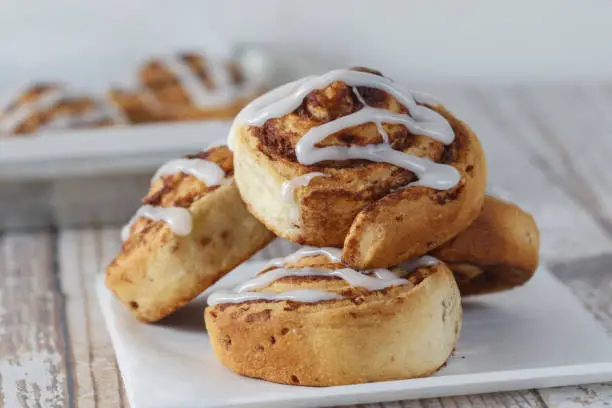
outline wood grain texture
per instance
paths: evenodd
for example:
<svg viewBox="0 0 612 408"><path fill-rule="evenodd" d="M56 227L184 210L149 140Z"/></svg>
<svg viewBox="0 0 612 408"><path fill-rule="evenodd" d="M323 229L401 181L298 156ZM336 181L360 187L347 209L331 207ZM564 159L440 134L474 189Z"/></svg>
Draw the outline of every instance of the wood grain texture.
<svg viewBox="0 0 612 408"><path fill-rule="evenodd" d="M70 362L73 368L76 404L80 407L123 407L128 405L119 371L116 364L114 352L99 309L94 289L95 276L101 273L103 267L115 254L120 244L119 233L116 228L96 230L65 231L60 234L58 244L60 272L63 291L66 297L66 307L68 327L70 334Z"/></svg>
<svg viewBox="0 0 612 408"><path fill-rule="evenodd" d="M468 87L442 88L443 99L455 113L475 130L482 142L487 157L488 169L488 185L503 197L515 202L534 215L542 232L541 253L544 259L554 259L560 261L573 258L593 256L612 251L612 239L596 217L568 189L564 178L551 170L545 163L563 160L559 158L544 159L539 152L552 150L548 141L542 141L542 136L531 118L525 116L523 111L518 110L517 91L513 88L490 86L486 88ZM562 111L558 115L568 115L572 112Z"/></svg>
<svg viewBox="0 0 612 408"><path fill-rule="evenodd" d="M612 186L612 171L607 171L612 151L612 84L556 84L548 86L438 86L426 87L475 130L481 139L488 158L489 183L499 195L516 202L534 215L542 231L542 255L553 271L572 291L612 335ZM26 234L12 233L0 236L0 406L43 406L121 407L128 405L112 347L101 316L93 288L94 277L111 258L120 245L118 228L91 229ZM612 384L521 391L365 405L360 407L404 408L465 407L600 407L612 405ZM261 259L289 254L296 246L281 239L254 256Z"/></svg>
<svg viewBox="0 0 612 408"><path fill-rule="evenodd" d="M57 277L54 272L53 233L36 233L32 234L13 234L0 236L0 406L9 407L62 407L71 404L70 383L70 372L66 357L67 341L63 323L63 308L61 296L57 286Z"/></svg>
<svg viewBox="0 0 612 408"><path fill-rule="evenodd" d="M524 121L514 121L526 130L517 134L516 142L523 150L532 154L533 160L550 179L554 180L575 201L581 204L599 224L608 237L612 238L612 205L607 204L612 193L612 172L605 171L609 153L612 149L612 122L607 112L612 106L612 101L600 92L599 88L587 85L568 85L561 87L541 87L537 89L519 88L512 88L504 90L509 97L503 98L504 103L493 105L498 109L508 109ZM496 95L487 93L489 100Z"/></svg>

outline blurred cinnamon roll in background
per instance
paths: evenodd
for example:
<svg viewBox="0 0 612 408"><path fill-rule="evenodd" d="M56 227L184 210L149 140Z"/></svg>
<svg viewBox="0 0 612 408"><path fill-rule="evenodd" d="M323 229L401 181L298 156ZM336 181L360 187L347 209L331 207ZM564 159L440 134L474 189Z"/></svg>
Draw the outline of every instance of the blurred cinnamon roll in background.
<svg viewBox="0 0 612 408"><path fill-rule="evenodd" d="M219 60L205 57L197 53L183 53L179 54L156 57L150 60L141 67L138 74L140 89L134 92L117 90L111 91L112 97L132 115L134 121L146 121L171 120L175 121L201 119L225 119L232 118L251 100L265 90L264 78L267 73L262 71L262 67L251 67L252 63L260 63L249 59Z"/></svg>
<svg viewBox="0 0 612 408"><path fill-rule="evenodd" d="M0 114L0 136L19 135L42 131L97 127L125 124L129 123L129 119L124 115L122 111L106 98L87 94L73 89L62 83L41 83L28 87L10 102Z"/></svg>
<svg viewBox="0 0 612 408"><path fill-rule="evenodd" d="M198 52L187 52L154 57L145 62L137 71L129 76L128 86L111 86L102 97L75 91L63 82L42 82L29 87L16 96L0 114L0 137L15 134L28 134L51 129L62 130L113 125L208 119L231 119L251 100L265 91L273 69L269 56L258 50L245 48L234 53L235 57L228 59L209 58Z"/></svg>

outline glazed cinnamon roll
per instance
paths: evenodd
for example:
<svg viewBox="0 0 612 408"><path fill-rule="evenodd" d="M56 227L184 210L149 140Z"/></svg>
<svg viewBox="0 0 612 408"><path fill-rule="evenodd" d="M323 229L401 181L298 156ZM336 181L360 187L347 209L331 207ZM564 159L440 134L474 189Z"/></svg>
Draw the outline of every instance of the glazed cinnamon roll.
<svg viewBox="0 0 612 408"><path fill-rule="evenodd" d="M128 117L130 122L136 124L169 121L174 120L175 116L165 110L157 100L149 91L115 88L108 90L108 96L119 109Z"/></svg>
<svg viewBox="0 0 612 408"><path fill-rule="evenodd" d="M279 383L312 386L329 386L421 377L433 374L447 361L459 336L462 315L459 292L449 269L433 258L427 257L394 268L356 271L341 262L341 250L334 248L310 248L306 247L285 258L275 260L258 275L232 290L210 294L205 312L206 325L213 350L220 362L238 374Z"/></svg>
<svg viewBox="0 0 612 408"><path fill-rule="evenodd" d="M261 93L265 86L263 73L251 68L248 60L233 60L227 61L215 60L196 53L185 53L181 54L156 57L145 64L141 69L139 74L142 90L136 100L125 95L115 94L116 98L126 105L131 107L134 113L140 112L139 116L143 117L142 110L149 111L149 117L160 120L181 120L227 118L232 118L252 99Z"/></svg>
<svg viewBox="0 0 612 408"><path fill-rule="evenodd" d="M121 251L106 269L106 285L127 308L140 320L150 322L156 321L170 314L201 293L214 282L272 240L275 236L249 214L240 198L233 179L232 153L225 146L213 148L185 158L172 161L161 167L153 178L151 188L132 220L122 231L123 245Z"/></svg>
<svg viewBox="0 0 612 408"><path fill-rule="evenodd" d="M234 150L236 179L240 193L252 214L278 235L300 244L343 247L343 262L360 269L387 267L429 252L455 236L470 225L481 211L486 181L485 158L478 139L466 124L456 118L440 104L409 91L375 71L364 69L341 69L320 76L304 78L271 91L252 102L237 116L229 137L230 147Z"/></svg>
<svg viewBox="0 0 612 408"><path fill-rule="evenodd" d="M515 205L492 197L486 196L482 213L467 229L445 244L433 251L432 255L444 261L453 272L462 295L472 295L503 291L522 285L532 277L537 268L539 260L539 232L533 217Z"/></svg>
<svg viewBox="0 0 612 408"><path fill-rule="evenodd" d="M27 134L41 131L96 127L124 124L129 122L121 110L116 108L110 101L104 98L96 98L74 90L60 83L40 83L25 89L0 115L0 136Z"/></svg>

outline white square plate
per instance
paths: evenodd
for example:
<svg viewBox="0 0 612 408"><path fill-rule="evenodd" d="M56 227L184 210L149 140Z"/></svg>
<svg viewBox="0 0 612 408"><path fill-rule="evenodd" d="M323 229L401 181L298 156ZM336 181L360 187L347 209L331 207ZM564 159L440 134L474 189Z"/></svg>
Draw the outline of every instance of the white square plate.
<svg viewBox="0 0 612 408"><path fill-rule="evenodd" d="M482 296L464 301L464 324L455 354L440 372L429 378L321 388L301 387L275 384L236 375L221 365L214 356L203 326L203 298L198 299L160 324L148 325L137 322L112 296L104 286L102 277L97 283L100 303L117 355L117 360L123 376L128 397L133 408L166 407L249 407L254 406L277 407L351 404L556 386L612 380L612 341L565 287L545 269L541 268L531 282L522 288L500 294ZM230 285L246 275L250 276L261 266L262 262L247 262L220 281L217 287Z"/></svg>

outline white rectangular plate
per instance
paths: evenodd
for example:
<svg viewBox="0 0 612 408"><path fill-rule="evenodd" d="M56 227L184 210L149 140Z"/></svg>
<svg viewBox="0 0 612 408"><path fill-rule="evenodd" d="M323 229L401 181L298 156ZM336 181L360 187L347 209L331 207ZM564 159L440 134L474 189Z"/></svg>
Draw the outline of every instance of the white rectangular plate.
<svg viewBox="0 0 612 408"><path fill-rule="evenodd" d="M41 179L62 177L68 175L82 175L84 171L97 174L116 173L125 173L131 170L150 172L169 159L196 152L214 143L224 143L232 121L224 120L204 120L200 121L177 123L160 123L129 126L120 126L52 132L5 139L0 139L0 179L17 180L31 178Z"/></svg>
<svg viewBox="0 0 612 408"><path fill-rule="evenodd" d="M102 276L97 283L100 304L113 342L131 406L135 408L162 407L248 407L255 406L278 407L352 404L523 389L606 381L612 380L612 341L565 287L545 269L541 268L531 282L522 288L500 294L482 296L464 301L464 324L455 354L440 372L427 378L322 388L301 387L275 384L236 375L221 365L214 356L203 325L203 298L198 299L160 324L148 325L137 322L112 296L104 286ZM220 281L217 287L229 285L256 271L262 262L247 262Z"/></svg>

